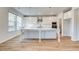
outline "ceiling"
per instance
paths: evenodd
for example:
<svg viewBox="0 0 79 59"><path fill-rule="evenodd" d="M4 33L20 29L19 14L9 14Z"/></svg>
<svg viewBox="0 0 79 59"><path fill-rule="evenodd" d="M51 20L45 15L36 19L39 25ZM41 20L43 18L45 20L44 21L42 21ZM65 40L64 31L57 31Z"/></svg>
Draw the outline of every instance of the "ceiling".
<svg viewBox="0 0 79 59"><path fill-rule="evenodd" d="M17 11L21 12L24 16L33 16L42 15L40 16L47 15L54 15L52 16L59 14L61 12L66 11L72 9L69 7L14 7Z"/></svg>

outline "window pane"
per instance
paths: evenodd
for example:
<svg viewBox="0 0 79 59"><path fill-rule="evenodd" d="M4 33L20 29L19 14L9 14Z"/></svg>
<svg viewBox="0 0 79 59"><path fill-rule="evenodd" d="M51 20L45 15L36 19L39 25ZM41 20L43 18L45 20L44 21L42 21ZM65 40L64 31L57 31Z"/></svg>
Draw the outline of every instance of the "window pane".
<svg viewBox="0 0 79 59"><path fill-rule="evenodd" d="M7 31L15 31L14 27L9 27L9 30Z"/></svg>
<svg viewBox="0 0 79 59"><path fill-rule="evenodd" d="M18 16L17 17L17 30L20 30L22 26L22 18Z"/></svg>
<svg viewBox="0 0 79 59"><path fill-rule="evenodd" d="M11 21L10 21L8 26L15 26L15 23Z"/></svg>
<svg viewBox="0 0 79 59"><path fill-rule="evenodd" d="M8 26L8 31L15 31L16 29L16 15L15 14L9 13L9 17Z"/></svg>

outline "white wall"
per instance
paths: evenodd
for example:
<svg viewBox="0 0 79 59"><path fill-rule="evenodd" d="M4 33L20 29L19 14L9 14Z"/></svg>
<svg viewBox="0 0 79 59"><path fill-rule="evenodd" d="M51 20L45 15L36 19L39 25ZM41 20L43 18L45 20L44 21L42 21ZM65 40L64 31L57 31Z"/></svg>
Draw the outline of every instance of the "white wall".
<svg viewBox="0 0 79 59"><path fill-rule="evenodd" d="M72 40L75 41L79 41L79 8L73 8L73 17L74 15L73 20L73 36Z"/></svg>
<svg viewBox="0 0 79 59"><path fill-rule="evenodd" d="M5 7L0 7L0 43L1 43L13 37L14 36L15 36L19 33L17 32L8 32L8 11L15 13L21 16L22 15L18 14L20 13L15 10L11 8Z"/></svg>
<svg viewBox="0 0 79 59"><path fill-rule="evenodd" d="M71 40L74 41L79 41L79 11L78 7L73 7L71 11L71 30L70 28L71 36Z"/></svg>
<svg viewBox="0 0 79 59"><path fill-rule="evenodd" d="M62 36L65 35L65 34L69 36L71 36L71 39L72 41L79 41L79 17L78 16L79 16L79 10L78 10L78 13L76 9L78 9L78 7L72 8L72 10L71 11L69 11L70 13L68 13L66 14L65 17L64 17L63 13L58 14L58 19L62 19ZM68 26L68 24L67 23L69 23L70 21L71 25L70 26ZM66 21L66 23L64 22L64 18L65 20L69 20L69 21ZM67 18L71 18L71 20L68 19ZM67 14L69 14L69 16ZM66 24L66 26L64 26ZM64 31L65 29L66 31ZM70 33L68 34L68 32ZM66 28L66 27L68 27ZM69 28L69 27L71 27ZM76 11L75 10L76 10ZM75 12L76 12L76 13ZM68 29L67 29L68 28ZM71 28L71 29L70 29ZM68 29L69 29L69 30ZM70 31L70 32L69 31Z"/></svg>
<svg viewBox="0 0 79 59"><path fill-rule="evenodd" d="M63 36L71 36L72 38L72 23L73 25L72 20L72 10L69 11L64 13L63 26Z"/></svg>

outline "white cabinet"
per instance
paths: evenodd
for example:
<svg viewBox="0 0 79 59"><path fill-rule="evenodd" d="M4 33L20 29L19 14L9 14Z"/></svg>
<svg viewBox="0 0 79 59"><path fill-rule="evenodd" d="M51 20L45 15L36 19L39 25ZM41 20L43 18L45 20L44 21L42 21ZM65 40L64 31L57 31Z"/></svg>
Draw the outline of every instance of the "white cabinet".
<svg viewBox="0 0 79 59"><path fill-rule="evenodd" d="M72 18L72 9L71 11L65 12L64 15L64 19L68 19Z"/></svg>
<svg viewBox="0 0 79 59"><path fill-rule="evenodd" d="M45 39L56 39L56 31L46 31L45 34Z"/></svg>
<svg viewBox="0 0 79 59"><path fill-rule="evenodd" d="M39 38L39 34L37 33L40 33L36 30L27 30L23 32L26 32L22 35L24 35L24 38Z"/></svg>
<svg viewBox="0 0 79 59"><path fill-rule="evenodd" d="M53 18L52 20L52 17L42 17L43 23L42 21L42 26L45 28L51 28Z"/></svg>
<svg viewBox="0 0 79 59"><path fill-rule="evenodd" d="M43 23L42 21L42 26L45 28L51 28L52 26L52 22L56 22L57 21L56 17L42 17Z"/></svg>
<svg viewBox="0 0 79 59"><path fill-rule="evenodd" d="M39 26L38 22L37 24L37 19L39 18L36 17L24 17L24 28L27 28L34 27L34 28ZM50 16L46 17L42 17L43 22L42 20L41 25L41 26L45 28L51 28L52 26L52 22L56 22L57 20L57 18L53 16Z"/></svg>
<svg viewBox="0 0 79 59"><path fill-rule="evenodd" d="M41 34L41 38L44 39L45 37L45 31L42 31Z"/></svg>
<svg viewBox="0 0 79 59"><path fill-rule="evenodd" d="M57 34L56 31L57 30L41 30L41 34L40 38L43 39L56 39L57 36L55 35ZM38 38L39 40L39 30L26 30L28 29L24 30L24 35L23 33L25 39L26 38L33 38L31 39L35 38L37 39Z"/></svg>

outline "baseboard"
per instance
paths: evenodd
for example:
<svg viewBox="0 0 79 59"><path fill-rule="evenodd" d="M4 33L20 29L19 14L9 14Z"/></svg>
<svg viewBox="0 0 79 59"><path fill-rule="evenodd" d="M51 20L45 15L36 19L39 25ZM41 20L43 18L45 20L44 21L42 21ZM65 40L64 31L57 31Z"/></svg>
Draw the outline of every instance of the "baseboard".
<svg viewBox="0 0 79 59"><path fill-rule="evenodd" d="M60 36L63 37L71 38L71 36Z"/></svg>
<svg viewBox="0 0 79 59"><path fill-rule="evenodd" d="M0 44L6 42L7 41L20 35L21 34L17 34L15 35L5 39L2 41L0 41Z"/></svg>
<svg viewBox="0 0 79 59"><path fill-rule="evenodd" d="M79 41L79 39L77 39L73 37L70 39L73 41Z"/></svg>
<svg viewBox="0 0 79 59"><path fill-rule="evenodd" d="M73 40L75 39L70 39L73 41L79 41L79 39Z"/></svg>

